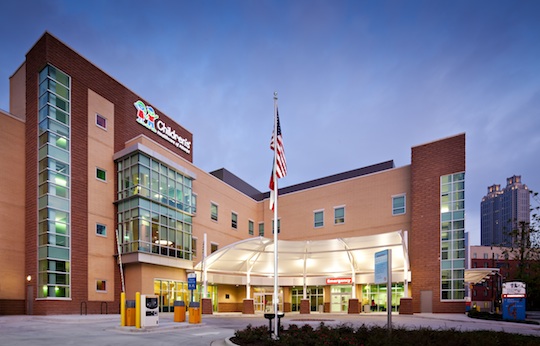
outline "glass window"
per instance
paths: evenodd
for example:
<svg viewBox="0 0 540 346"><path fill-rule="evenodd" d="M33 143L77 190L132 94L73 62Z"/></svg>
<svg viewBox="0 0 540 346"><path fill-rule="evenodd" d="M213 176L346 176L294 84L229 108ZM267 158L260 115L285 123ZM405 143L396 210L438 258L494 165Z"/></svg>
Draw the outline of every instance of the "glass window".
<svg viewBox="0 0 540 346"><path fill-rule="evenodd" d="M250 220L248 222L248 231L249 235L254 235L254 222Z"/></svg>
<svg viewBox="0 0 540 346"><path fill-rule="evenodd" d="M258 224L258 230L259 236L264 236L264 222L263 224L262 222Z"/></svg>
<svg viewBox="0 0 540 346"><path fill-rule="evenodd" d="M104 128L102 129L107 129L107 119L99 114L96 114L96 125L99 127Z"/></svg>
<svg viewBox="0 0 540 346"><path fill-rule="evenodd" d="M197 256L197 250L196 252L197 246L197 238L192 237L192 242L191 240L192 246L192 256L195 257Z"/></svg>
<svg viewBox="0 0 540 346"><path fill-rule="evenodd" d="M237 229L238 224L237 223L238 219L238 215L236 213L232 212L231 215L231 227L235 229Z"/></svg>
<svg viewBox="0 0 540 346"><path fill-rule="evenodd" d="M441 242L441 252L443 255L441 263L441 300L462 300L465 294L464 274L465 262L464 219L465 218L464 209L465 205L464 200L464 173L459 173L442 176L440 182L440 204L441 226L440 230ZM478 253L473 253L471 258L476 258ZM471 265L476 268L476 261Z"/></svg>
<svg viewBox="0 0 540 346"><path fill-rule="evenodd" d="M315 211L314 214L314 227L323 227L324 225L324 211Z"/></svg>
<svg viewBox="0 0 540 346"><path fill-rule="evenodd" d="M405 199L405 195L400 195L398 196L393 196L392 199L392 215L400 215L405 214L406 208Z"/></svg>
<svg viewBox="0 0 540 346"><path fill-rule="evenodd" d="M103 181L106 181L106 171L102 169L98 168L96 168L96 178Z"/></svg>
<svg viewBox="0 0 540 346"><path fill-rule="evenodd" d="M218 205L214 203L211 203L211 219L215 221L218 221Z"/></svg>
<svg viewBox="0 0 540 346"><path fill-rule="evenodd" d="M97 235L106 236L106 225L101 224L97 223L99 224L96 224L96 233Z"/></svg>
<svg viewBox="0 0 540 346"><path fill-rule="evenodd" d="M38 284L40 288L37 292L38 298L70 298L70 262L69 219L70 201L69 186L70 176L69 172L70 150L70 77L48 64L39 74L39 122L38 129L40 147L38 152L39 166L39 201L38 225L39 239L38 257L39 263Z"/></svg>
<svg viewBox="0 0 540 346"><path fill-rule="evenodd" d="M218 244L214 243L211 243L211 253L213 253L217 251L218 249Z"/></svg>
<svg viewBox="0 0 540 346"><path fill-rule="evenodd" d="M340 224L344 223L345 219L345 208L343 207L337 207L335 208L334 209L334 223L336 224Z"/></svg>
<svg viewBox="0 0 540 346"><path fill-rule="evenodd" d="M96 283L96 291L106 292L106 280L97 280Z"/></svg>

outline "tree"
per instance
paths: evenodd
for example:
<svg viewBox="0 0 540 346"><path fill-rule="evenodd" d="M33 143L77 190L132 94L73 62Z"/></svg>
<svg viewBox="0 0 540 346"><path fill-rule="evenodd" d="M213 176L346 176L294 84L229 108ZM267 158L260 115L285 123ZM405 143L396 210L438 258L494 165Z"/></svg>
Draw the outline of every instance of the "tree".
<svg viewBox="0 0 540 346"><path fill-rule="evenodd" d="M518 227L509 233L512 238L512 246L503 249L503 253L508 259L517 263L517 271L515 277L511 278L511 281L521 281L526 283L527 291L527 305L529 309L540 309L540 213L540 200L538 192L529 191L534 205L530 207L531 214L529 222L522 221L518 223Z"/></svg>

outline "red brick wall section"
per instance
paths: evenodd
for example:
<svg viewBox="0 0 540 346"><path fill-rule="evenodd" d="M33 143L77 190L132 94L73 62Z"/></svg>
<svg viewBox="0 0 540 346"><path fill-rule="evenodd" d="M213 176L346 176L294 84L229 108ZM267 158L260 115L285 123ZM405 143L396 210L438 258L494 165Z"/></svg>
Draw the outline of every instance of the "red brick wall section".
<svg viewBox="0 0 540 346"><path fill-rule="evenodd" d="M412 192L412 228L409 233L409 252L412 277L412 288L413 308L414 312L421 312L420 297L420 290L431 290L433 295L432 302L432 309L434 313L465 312L465 302L440 302L440 176L465 171L465 133L456 136L418 146L412 148L411 168Z"/></svg>
<svg viewBox="0 0 540 346"><path fill-rule="evenodd" d="M37 160L38 138L37 128L38 122L38 73L49 63L72 77L71 94L71 248L71 273L72 295L71 300L39 300L34 302L33 309L35 314L79 313L81 305L88 301L88 257L87 220L88 214L87 193L88 187L87 182L88 118L87 102L89 88L115 104L115 151L122 150L126 141L141 134L146 135L192 163L192 154L187 154L156 134L135 122L136 110L132 103L140 99L149 104L48 33L45 33L26 56L26 106L27 110L26 143L26 179L27 183L26 196L26 273L37 279ZM160 118L174 127L181 136L192 142L192 134L155 108ZM115 299L113 311L118 311L117 297ZM119 296L119 285L115 285L116 291L115 297ZM111 195L111 208L115 208L112 202L115 198ZM115 260L111 254L111 261Z"/></svg>
<svg viewBox="0 0 540 346"><path fill-rule="evenodd" d="M233 302L235 303L226 303L218 302L218 312L242 312L243 304L244 303Z"/></svg>
<svg viewBox="0 0 540 346"><path fill-rule="evenodd" d="M399 314L405 314L410 315L408 314L413 314L412 298L408 297L409 298L401 298L400 301Z"/></svg>
<svg viewBox="0 0 540 346"><path fill-rule="evenodd" d="M25 300L5 299L0 299L0 316L5 315L24 315L25 313Z"/></svg>

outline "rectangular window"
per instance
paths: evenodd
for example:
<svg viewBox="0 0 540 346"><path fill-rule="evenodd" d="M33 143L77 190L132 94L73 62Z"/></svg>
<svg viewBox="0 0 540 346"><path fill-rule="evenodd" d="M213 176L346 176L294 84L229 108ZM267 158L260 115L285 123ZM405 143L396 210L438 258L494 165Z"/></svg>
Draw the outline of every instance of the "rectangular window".
<svg viewBox="0 0 540 346"><path fill-rule="evenodd" d="M238 220L238 215L236 213L232 212L231 215L231 226L233 229L237 229L238 223L237 224Z"/></svg>
<svg viewBox="0 0 540 346"><path fill-rule="evenodd" d="M197 256L197 238L193 237L192 238L192 256L195 257Z"/></svg>
<svg viewBox="0 0 540 346"><path fill-rule="evenodd" d="M340 224L344 223L345 219L345 208L343 207L335 207L334 210L334 224Z"/></svg>
<svg viewBox="0 0 540 346"><path fill-rule="evenodd" d="M211 219L215 221L218 221L218 205L214 203L211 203Z"/></svg>
<svg viewBox="0 0 540 346"><path fill-rule="evenodd" d="M96 168L96 178L103 181L106 181L106 171L102 169L98 168Z"/></svg>
<svg viewBox="0 0 540 346"><path fill-rule="evenodd" d="M106 225L101 224L97 223L96 226L96 233L97 235L106 236Z"/></svg>
<svg viewBox="0 0 540 346"><path fill-rule="evenodd" d="M104 129L107 129L107 119L99 114L96 113L96 124L99 128L100 127Z"/></svg>
<svg viewBox="0 0 540 346"><path fill-rule="evenodd" d="M445 260L441 262L441 281L450 281L451 285L441 288L441 301L462 301L465 296L465 284L464 280L465 264L465 240L464 236L465 232L464 227L465 222L464 209L465 208L464 197L465 175L464 172L441 176L440 183L440 226L441 254Z"/></svg>
<svg viewBox="0 0 540 346"><path fill-rule="evenodd" d="M406 208L406 202L405 195L400 195L398 196L393 196L392 199L392 215L400 215L405 214Z"/></svg>
<svg viewBox="0 0 540 346"><path fill-rule="evenodd" d="M211 253L213 253L217 251L218 249L218 244L214 243L211 243Z"/></svg>
<svg viewBox="0 0 540 346"><path fill-rule="evenodd" d="M97 280L96 283L96 291L101 292L105 292L106 290L106 280Z"/></svg>
<svg viewBox="0 0 540 346"><path fill-rule="evenodd" d="M264 222L263 224L262 222L258 224L258 230L259 236L264 236Z"/></svg>
<svg viewBox="0 0 540 346"><path fill-rule="evenodd" d="M315 211L314 214L314 227L316 228L325 226L324 225L324 211Z"/></svg>
<svg viewBox="0 0 540 346"><path fill-rule="evenodd" d="M249 220L248 223L248 231L249 235L254 235L254 222L251 220Z"/></svg>
<svg viewBox="0 0 540 346"><path fill-rule="evenodd" d="M71 170L70 144L71 136L70 120L71 116L71 77L51 65L47 65L39 73L38 104L38 140L39 146L37 156L40 172L38 176L38 220L41 221L38 225L40 236L38 241L39 249L37 256L38 263L37 284L39 288L36 292L38 298L54 299L71 297L71 256L72 248L69 240L71 208L70 192Z"/></svg>

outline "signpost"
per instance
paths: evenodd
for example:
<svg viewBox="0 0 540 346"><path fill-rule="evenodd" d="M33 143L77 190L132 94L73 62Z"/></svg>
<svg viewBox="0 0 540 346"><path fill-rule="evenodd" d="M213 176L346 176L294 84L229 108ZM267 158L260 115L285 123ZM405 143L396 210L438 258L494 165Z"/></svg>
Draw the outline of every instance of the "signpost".
<svg viewBox="0 0 540 346"><path fill-rule="evenodd" d="M391 256L391 249L387 249L375 253L375 284L382 284L386 283L387 287L387 321L388 331L391 332L391 319L392 305L391 301L392 287L392 279Z"/></svg>

